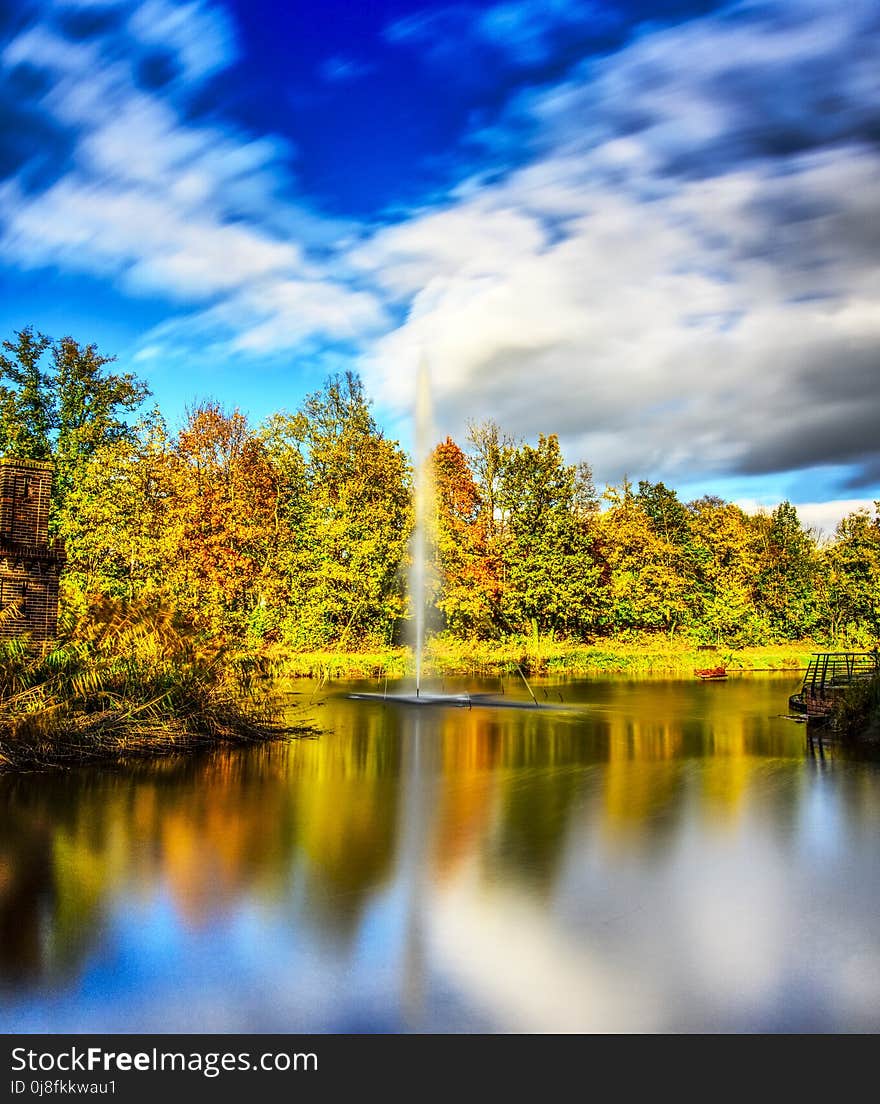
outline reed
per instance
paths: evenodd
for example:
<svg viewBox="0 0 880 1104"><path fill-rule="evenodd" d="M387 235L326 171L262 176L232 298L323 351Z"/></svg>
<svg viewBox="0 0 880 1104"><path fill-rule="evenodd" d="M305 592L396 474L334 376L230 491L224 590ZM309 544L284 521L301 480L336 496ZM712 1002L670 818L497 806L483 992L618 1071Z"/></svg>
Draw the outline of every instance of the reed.
<svg viewBox="0 0 880 1104"><path fill-rule="evenodd" d="M0 770L66 766L98 760L162 754L218 744L248 743L311 730L283 725L280 704L267 690L265 659L233 651L225 643L203 639L186 621L164 606L104 600L97 604L51 650L37 651L21 638L0 645Z"/></svg>

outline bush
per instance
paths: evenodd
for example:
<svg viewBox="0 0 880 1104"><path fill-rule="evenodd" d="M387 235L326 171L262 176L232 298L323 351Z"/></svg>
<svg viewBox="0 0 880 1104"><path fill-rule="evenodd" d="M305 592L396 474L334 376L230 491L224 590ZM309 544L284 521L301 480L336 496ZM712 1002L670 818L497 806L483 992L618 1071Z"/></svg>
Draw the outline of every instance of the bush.
<svg viewBox="0 0 880 1104"><path fill-rule="evenodd" d="M39 652L20 639L0 645L0 768L69 764L107 757L164 753L214 743L250 742L295 731L280 724L280 711L265 690L266 663L253 654L231 652L226 645L198 634L190 623L162 605L102 599L51 650Z"/></svg>
<svg viewBox="0 0 880 1104"><path fill-rule="evenodd" d="M857 681L847 688L846 693L835 707L832 717L832 722L835 728L843 738L856 739L880 743L880 674L870 679Z"/></svg>

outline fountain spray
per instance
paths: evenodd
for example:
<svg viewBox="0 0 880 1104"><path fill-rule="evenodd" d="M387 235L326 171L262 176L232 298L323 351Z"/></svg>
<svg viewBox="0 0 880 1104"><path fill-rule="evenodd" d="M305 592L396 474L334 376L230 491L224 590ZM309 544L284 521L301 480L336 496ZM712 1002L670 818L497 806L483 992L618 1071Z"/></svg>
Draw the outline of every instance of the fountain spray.
<svg viewBox="0 0 880 1104"><path fill-rule="evenodd" d="M414 427L415 431L414 452L414 494L415 524L412 541L412 566L410 574L410 593L414 608L415 622L414 652L415 656L416 695L420 698L422 660L425 632L425 616L427 597L427 539L433 500L431 464L429 458L433 429L432 425L430 379L426 358L422 356L418 367Z"/></svg>
<svg viewBox="0 0 880 1104"><path fill-rule="evenodd" d="M423 354L418 366L414 415L414 526L410 544L409 594L413 614L408 633L414 651L415 667L415 693L388 693L387 681L381 694L363 693L348 694L350 698L362 700L379 700L385 705L392 702L408 705L441 705L471 708L475 704L493 708L549 708L539 704L521 668L520 673L531 698L531 703L519 702L510 696L498 698L489 694L453 693L420 693L426 630L426 615L429 597L429 554L435 515L435 491L430 452L434 434L431 399L430 376L427 362Z"/></svg>

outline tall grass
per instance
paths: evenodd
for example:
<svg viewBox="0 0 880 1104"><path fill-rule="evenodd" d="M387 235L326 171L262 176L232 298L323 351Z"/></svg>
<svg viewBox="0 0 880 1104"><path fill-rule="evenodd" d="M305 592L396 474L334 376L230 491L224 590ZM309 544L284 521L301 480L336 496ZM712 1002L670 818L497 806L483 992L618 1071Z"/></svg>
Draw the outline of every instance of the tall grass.
<svg viewBox="0 0 880 1104"><path fill-rule="evenodd" d="M731 671L804 670L814 646L809 642L760 648L701 650L691 641L654 635L632 640L607 639L589 643L566 640L534 632L494 641L477 640L463 641L439 634L427 641L424 673L431 676L515 674L519 668L529 675L585 675L606 673L657 674L678 674L692 677L694 668L724 664ZM278 648L278 669L293 677L347 678L414 677L414 663L409 648L392 648L353 652L338 650L298 652Z"/></svg>
<svg viewBox="0 0 880 1104"><path fill-rule="evenodd" d="M251 742L293 731L283 726L262 681L266 666L252 656L236 653L221 642L206 640L167 607L104 600L94 606L52 649L40 651L21 638L0 644L0 769L66 765L114 757L164 753L217 743Z"/></svg>

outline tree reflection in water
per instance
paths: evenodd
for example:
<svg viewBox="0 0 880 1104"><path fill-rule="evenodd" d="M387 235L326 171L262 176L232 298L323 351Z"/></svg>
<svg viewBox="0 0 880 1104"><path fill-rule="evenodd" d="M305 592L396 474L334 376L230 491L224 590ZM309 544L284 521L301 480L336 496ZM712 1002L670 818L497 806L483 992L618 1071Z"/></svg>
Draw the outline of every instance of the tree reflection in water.
<svg viewBox="0 0 880 1104"><path fill-rule="evenodd" d="M405 709L332 697L321 708L321 738L120 768L0 778L5 813L0 831L0 972L6 1029L64 1029L76 1021L148 1030L162 1005L170 1030L201 1029L187 1003L202 989L216 1003L218 1029L572 1029L637 1026L651 1008L651 1026L688 1028L700 1009L737 1026L739 1013L700 985L736 974L726 957L767 955L768 941L786 915L830 923L830 901L857 949L876 939L878 875L869 845L880 825L880 781L876 767L830 759L823 775L804 754L803 730L778 718L788 692L787 680L741 680L720 684L607 680L565 686L570 711ZM819 972L773 934L801 988L806 975L831 1024L846 1004L824 964ZM737 918L745 937L729 933L706 892L722 903L736 883L755 914ZM748 999L776 1024L803 1022L779 1011L784 981L769 981ZM810 847L847 854L847 868L816 867ZM660 1010L671 993L679 1002L679 1020ZM654 930L665 923L663 949Z"/></svg>

